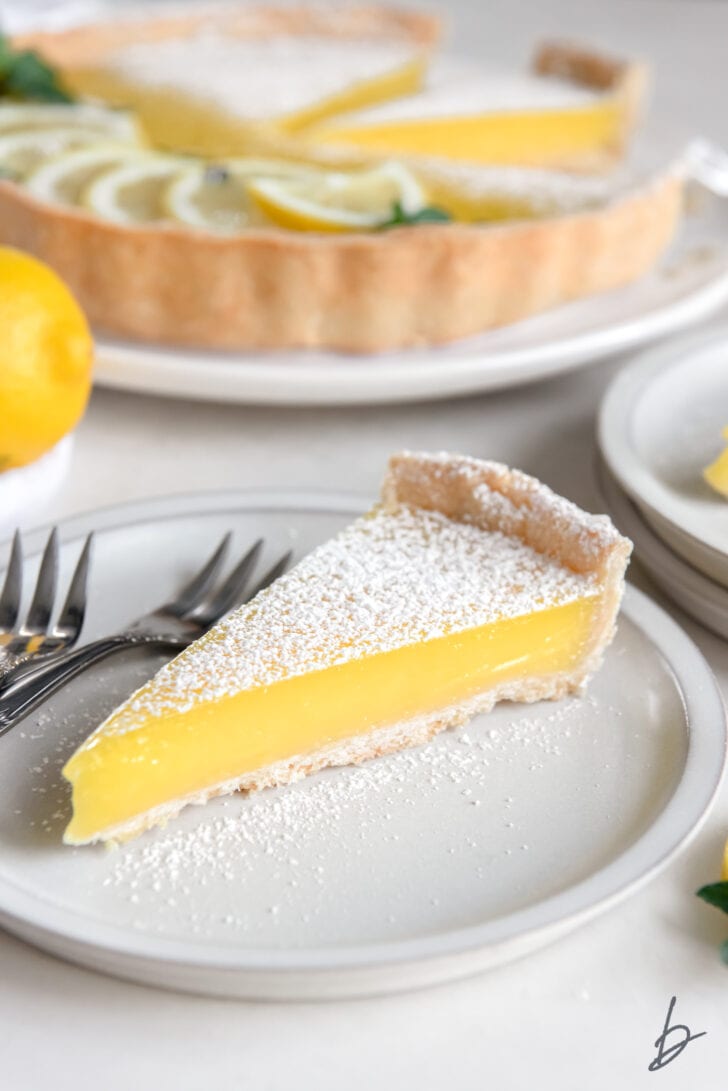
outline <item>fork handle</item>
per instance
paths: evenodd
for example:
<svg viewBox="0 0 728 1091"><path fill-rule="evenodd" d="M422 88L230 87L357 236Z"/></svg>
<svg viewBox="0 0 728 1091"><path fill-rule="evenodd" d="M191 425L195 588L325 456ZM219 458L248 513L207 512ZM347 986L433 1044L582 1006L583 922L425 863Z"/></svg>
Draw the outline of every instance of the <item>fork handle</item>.
<svg viewBox="0 0 728 1091"><path fill-rule="evenodd" d="M169 636L131 633L102 638L70 653L64 657L63 661L38 671L24 681L17 684L0 699L0 737L69 681L91 666L118 651L133 647L153 645L177 648L186 646L188 640Z"/></svg>

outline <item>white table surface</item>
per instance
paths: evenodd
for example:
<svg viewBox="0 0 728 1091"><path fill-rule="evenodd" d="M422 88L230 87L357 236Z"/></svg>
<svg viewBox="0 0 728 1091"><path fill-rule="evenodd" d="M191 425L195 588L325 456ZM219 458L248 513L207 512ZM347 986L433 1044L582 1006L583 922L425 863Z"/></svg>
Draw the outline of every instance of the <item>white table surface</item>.
<svg viewBox="0 0 728 1091"><path fill-rule="evenodd" d="M694 845L643 892L555 945L499 970L449 986L392 998L330 1004L271 1005L202 999L138 987L73 968L0 933L0 1087L13 1091L154 1088L196 1091L221 1086L257 1089L441 1089L555 1089L726 1088L728 1082L728 968L720 963L716 947L728 934L728 921L693 898L695 887L716 877L722 843L728 831L728 783L710 819ZM52 503L25 520L28 526L106 504L173 492L243 486L310 486L375 492L387 454L398 447L448 448L505 460L537 475L587 508L598 506L590 470L595 408L619 361L525 389L453 402L390 408L297 411L203 405L97 391L78 433L71 475ZM651 57L657 70L655 130L678 139L700 132L728 145L728 3L723 0L521 0L461 0L448 6L460 50L520 61L538 36L556 33ZM647 1071L672 995L678 998L674 1019L706 1034L658 1074ZM685 624L712 664L728 697L728 647L694 624Z"/></svg>

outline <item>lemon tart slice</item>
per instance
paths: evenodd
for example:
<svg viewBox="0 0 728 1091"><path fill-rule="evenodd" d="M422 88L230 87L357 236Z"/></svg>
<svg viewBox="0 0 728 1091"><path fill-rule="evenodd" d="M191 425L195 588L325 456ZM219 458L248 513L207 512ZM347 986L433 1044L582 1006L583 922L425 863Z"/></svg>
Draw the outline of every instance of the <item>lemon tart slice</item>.
<svg viewBox="0 0 728 1091"><path fill-rule="evenodd" d="M643 64L613 60L575 47L547 44L537 51L530 74L490 71L463 62L441 61L434 64L422 92L332 119L304 134L313 148L332 159L337 148L342 157L356 161L362 158L389 156L438 157L459 162L573 169L599 169L622 156L643 100L647 75Z"/></svg>
<svg viewBox="0 0 728 1091"><path fill-rule="evenodd" d="M64 838L72 844L127 838L168 818L189 803L202 803L220 793L280 785L322 768L361 761L424 741L505 699L523 701L557 698L580 689L597 666L613 633L630 545L605 518L586 514L533 479L499 464L444 454L403 454L392 458L379 505L301 561L298 566L179 655L110 716L70 758L63 773L73 786L74 813Z"/></svg>
<svg viewBox="0 0 728 1091"><path fill-rule="evenodd" d="M211 6L177 16L117 20L31 36L19 44L30 44L61 71L65 83L77 94L135 109L154 144L170 149L213 156L232 156L248 152L258 144L259 130L272 126L288 134L343 111L353 110L417 90L423 81L430 50L439 35L439 21L429 16L374 7L342 9L334 13L321 8L252 8L245 10Z"/></svg>

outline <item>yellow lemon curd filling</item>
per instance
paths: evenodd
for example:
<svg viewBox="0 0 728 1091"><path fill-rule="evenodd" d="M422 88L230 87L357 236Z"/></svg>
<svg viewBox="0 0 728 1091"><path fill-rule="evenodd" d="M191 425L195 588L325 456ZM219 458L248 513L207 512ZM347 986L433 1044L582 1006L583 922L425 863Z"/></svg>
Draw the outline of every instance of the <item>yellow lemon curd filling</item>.
<svg viewBox="0 0 728 1091"><path fill-rule="evenodd" d="M534 109L478 113L462 116L426 117L358 124L342 122L317 127L306 136L317 145L347 147L375 155L403 155L434 156L477 164L536 166L560 165L566 160L599 153L619 146L623 138L625 122L623 101L618 97L606 96L588 104L549 110Z"/></svg>
<svg viewBox="0 0 728 1091"><path fill-rule="evenodd" d="M345 40L300 38L288 45L282 40L252 42L230 39L174 40L157 44L143 43L120 51L101 65L88 64L63 71L73 92L135 110L149 139L160 148L215 157L245 154L270 144L274 133L291 135L343 112L358 110L420 90L426 73L429 57L401 44L359 43Z"/></svg>
<svg viewBox="0 0 728 1091"><path fill-rule="evenodd" d="M130 821L174 801L192 797L276 763L392 725L459 704L497 685L569 672L588 653L596 614L602 609L599 594L591 593L580 599L402 647L354 659L212 700L204 700L204 692L178 711L171 706L129 715L129 703L118 710L72 757L62 771L73 787L73 817L64 836L67 843L81 843L110 835ZM154 679L130 700L143 709L156 686Z"/></svg>
<svg viewBox="0 0 728 1091"><path fill-rule="evenodd" d="M728 498L728 446L714 461L704 468L703 473L703 478L713 489L724 497ZM723 430L722 434L724 439L728 440L728 427Z"/></svg>

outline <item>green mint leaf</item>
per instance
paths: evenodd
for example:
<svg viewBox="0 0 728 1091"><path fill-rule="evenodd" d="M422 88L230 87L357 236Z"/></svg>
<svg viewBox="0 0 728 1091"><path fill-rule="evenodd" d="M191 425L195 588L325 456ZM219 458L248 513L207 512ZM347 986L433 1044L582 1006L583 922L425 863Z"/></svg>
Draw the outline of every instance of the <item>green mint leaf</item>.
<svg viewBox="0 0 728 1091"><path fill-rule="evenodd" d="M445 210L434 206L427 206L413 213L407 212L398 200L393 206L391 217L380 225L381 230L396 226L413 225L428 223L443 223L450 222L452 218Z"/></svg>
<svg viewBox="0 0 728 1091"><path fill-rule="evenodd" d="M10 95L24 100L35 101L67 103L72 101L71 97L60 84L54 70L47 65L38 54L32 51L23 51L13 55L10 66L5 75L5 88Z"/></svg>
<svg viewBox="0 0 728 1091"><path fill-rule="evenodd" d="M3 90L6 77L12 66L13 62L13 55L8 41L6 37L0 33L0 97L3 93Z"/></svg>
<svg viewBox="0 0 728 1091"><path fill-rule="evenodd" d="M709 884L702 887L696 892L697 896L704 900L707 903L721 910L728 914L728 881L721 881L715 883Z"/></svg>
<svg viewBox="0 0 728 1091"><path fill-rule="evenodd" d="M728 966L728 939L721 944L720 951L720 955L723 962Z"/></svg>

